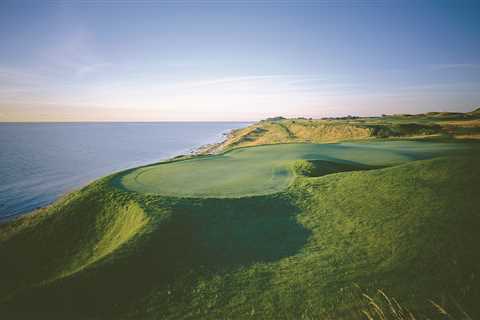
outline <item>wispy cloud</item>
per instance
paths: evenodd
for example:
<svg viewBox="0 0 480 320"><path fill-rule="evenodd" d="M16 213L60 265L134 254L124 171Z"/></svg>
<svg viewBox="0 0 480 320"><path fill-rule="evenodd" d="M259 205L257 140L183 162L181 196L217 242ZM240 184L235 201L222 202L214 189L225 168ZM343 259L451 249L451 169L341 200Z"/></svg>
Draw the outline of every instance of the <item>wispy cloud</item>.
<svg viewBox="0 0 480 320"><path fill-rule="evenodd" d="M45 77L42 75L33 71L13 67L5 66L0 66L0 85L33 85L41 84L40 83L45 80Z"/></svg>
<svg viewBox="0 0 480 320"><path fill-rule="evenodd" d="M91 84L85 82L94 76L103 78L113 64L100 58L94 48L91 34L85 29L80 28L75 31L60 32L47 41L44 47L37 49L35 61L24 65L0 65L0 101L1 105L10 104L72 104L77 99L81 99L83 93Z"/></svg>
<svg viewBox="0 0 480 320"><path fill-rule="evenodd" d="M36 104L44 107L68 105L73 108L82 108L86 110L94 106L103 110L122 110L122 114L128 110L133 116L146 113L155 114L160 118L188 118L200 114L208 115L213 118L220 117L240 111L245 114L246 119L250 119L273 113L287 114L292 112L291 107L295 105L298 110L317 101L323 96L338 94L340 89L328 82L326 76L275 74L277 75L247 75L205 79L192 81L184 80L175 81L167 79L157 82L154 77L142 77L122 81L112 82L101 80L93 83L85 82L53 88L45 88L45 92L38 92L28 87L19 87L20 91L13 95L3 94L0 86L0 102L10 102L18 104Z"/></svg>
<svg viewBox="0 0 480 320"><path fill-rule="evenodd" d="M112 64L110 63L93 63L91 64L83 64L77 65L75 66L75 70L76 74L81 76L86 74L98 72L105 68L112 66Z"/></svg>
<svg viewBox="0 0 480 320"><path fill-rule="evenodd" d="M94 33L87 28L81 25L77 25L73 30L59 31L53 38L39 53L39 61L42 65L42 71L49 74L67 78L72 77L81 77L93 73L101 71L106 68L112 66L112 63L101 56L96 49Z"/></svg>
<svg viewBox="0 0 480 320"><path fill-rule="evenodd" d="M255 75L245 76L227 77L223 78L206 80L194 82L187 82L184 86L193 87L197 87L217 85L233 84L244 83L248 83L262 81L273 81L275 80L287 82L291 84L312 81L324 80L326 79L316 76L296 75L282 74L284 75L276 74L274 75Z"/></svg>
<svg viewBox="0 0 480 320"><path fill-rule="evenodd" d="M436 70L455 69L480 69L480 64L468 63L455 63L453 64L435 64L430 66L432 70Z"/></svg>
<svg viewBox="0 0 480 320"><path fill-rule="evenodd" d="M295 116L317 116L353 114L363 114L383 108L404 108L410 112L420 104L442 103L440 97L464 95L462 99L472 101L477 97L471 92L479 83L460 83L454 84L436 83L401 86L378 82L353 80L349 75L329 74L242 74L220 77L197 77L194 81L188 73L176 77L138 70L112 77L113 64L98 59L95 54L87 54L88 58L78 57L77 53L91 51L90 46L80 41L81 45L69 45L64 48L51 51L53 61L42 68L28 68L0 67L0 110L4 115L3 119L22 117L22 112L31 119L62 119L62 114L70 120L94 119L105 120L129 120L252 120L274 115ZM75 54L69 52L76 47Z"/></svg>

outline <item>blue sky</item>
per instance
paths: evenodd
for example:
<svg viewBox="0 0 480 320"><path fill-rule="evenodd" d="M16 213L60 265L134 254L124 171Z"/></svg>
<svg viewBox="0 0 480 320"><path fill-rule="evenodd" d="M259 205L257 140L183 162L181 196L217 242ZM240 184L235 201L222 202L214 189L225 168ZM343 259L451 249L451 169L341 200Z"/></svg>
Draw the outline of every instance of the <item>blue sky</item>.
<svg viewBox="0 0 480 320"><path fill-rule="evenodd" d="M1 1L0 9L0 121L126 121L255 120L275 115L316 117L346 115L372 115L386 113L417 113L435 110L469 111L480 104L480 5L474 1L400 1L83 1Z"/></svg>

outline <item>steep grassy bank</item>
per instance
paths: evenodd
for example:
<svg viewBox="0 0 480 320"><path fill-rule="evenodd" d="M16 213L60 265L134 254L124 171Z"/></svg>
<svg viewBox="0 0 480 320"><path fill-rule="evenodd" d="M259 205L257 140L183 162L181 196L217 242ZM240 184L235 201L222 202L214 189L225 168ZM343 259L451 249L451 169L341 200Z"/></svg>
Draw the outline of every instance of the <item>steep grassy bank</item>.
<svg viewBox="0 0 480 320"><path fill-rule="evenodd" d="M105 178L90 185L82 190L71 194L47 208L41 210L37 213L0 226L0 250L3 262L0 267L0 272L4 277L0 291L3 296L34 286L45 284L68 276L78 272L106 257L143 232L149 221L149 218L139 204L121 195L114 189L108 187Z"/></svg>
<svg viewBox="0 0 480 320"><path fill-rule="evenodd" d="M480 108L470 112L464 113L442 112L433 112L425 114L409 115L385 115L381 117L354 117L350 116L338 118L310 119L300 118L296 119L274 118L261 121L245 128L236 130L221 144L207 151L214 152L220 150L225 150L237 147L267 144L307 142L307 143L327 143L351 140L398 138L412 138L461 139L480 139Z"/></svg>
<svg viewBox="0 0 480 320"><path fill-rule="evenodd" d="M319 177L298 176L286 191L268 195L233 198L196 198L172 197L128 191L115 187L115 175L96 182L34 215L0 226L0 282L0 316L8 318L109 319L133 318L140 319L254 318L263 319L366 319L361 311L367 308L368 300L362 297L356 285L374 297L377 288L381 288L416 313L419 319L430 314L439 319L439 314L428 300L437 302L453 313L459 313L456 302L474 318L480 317L480 310L476 302L480 299L479 211L480 199L477 195L480 181L479 155L473 153L410 162L384 169L333 173ZM333 166L328 173L346 168Z"/></svg>

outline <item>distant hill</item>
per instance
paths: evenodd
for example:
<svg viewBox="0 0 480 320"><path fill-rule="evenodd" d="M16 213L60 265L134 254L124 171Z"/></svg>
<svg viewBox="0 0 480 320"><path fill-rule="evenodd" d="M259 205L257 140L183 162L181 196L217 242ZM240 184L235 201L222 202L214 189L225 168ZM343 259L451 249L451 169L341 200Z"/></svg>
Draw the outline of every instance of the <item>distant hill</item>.
<svg viewBox="0 0 480 320"><path fill-rule="evenodd" d="M385 138L421 138L480 139L480 107L469 113L450 112L431 112L424 114L411 115L407 114L399 115L384 115L380 117L362 117L350 116L333 118L313 119L300 118L288 119L281 117L268 118L245 128L233 131L223 143L210 150L223 150L236 147L251 146L263 144L290 143L302 142L317 143L336 142L350 140Z"/></svg>
<svg viewBox="0 0 480 320"><path fill-rule="evenodd" d="M281 116L276 116L278 117L273 117L267 118L264 120L262 121L278 121L285 120L287 119Z"/></svg>
<svg viewBox="0 0 480 320"><path fill-rule="evenodd" d="M471 114L480 114L480 107L479 107L474 110L469 113Z"/></svg>

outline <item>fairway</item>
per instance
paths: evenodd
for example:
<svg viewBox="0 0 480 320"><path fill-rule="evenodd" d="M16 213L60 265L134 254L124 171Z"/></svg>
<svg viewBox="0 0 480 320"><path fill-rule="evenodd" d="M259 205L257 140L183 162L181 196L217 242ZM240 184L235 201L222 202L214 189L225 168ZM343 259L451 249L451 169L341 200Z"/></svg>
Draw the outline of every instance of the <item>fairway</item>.
<svg viewBox="0 0 480 320"><path fill-rule="evenodd" d="M460 151L466 147L462 144L416 141L376 141L372 142L325 144L290 144L268 145L235 149L219 155L156 164L128 171L116 179L116 184L128 190L145 193L182 197L237 197L275 193L287 188L293 180L295 174L292 169L293 162L298 159L313 160L322 160L328 166L332 164L345 164L353 168L363 169L390 166L413 160L425 159Z"/></svg>

